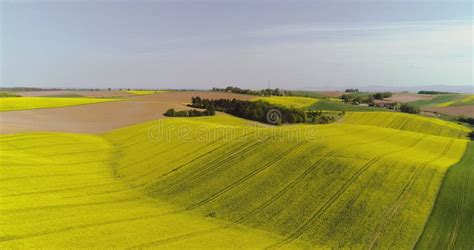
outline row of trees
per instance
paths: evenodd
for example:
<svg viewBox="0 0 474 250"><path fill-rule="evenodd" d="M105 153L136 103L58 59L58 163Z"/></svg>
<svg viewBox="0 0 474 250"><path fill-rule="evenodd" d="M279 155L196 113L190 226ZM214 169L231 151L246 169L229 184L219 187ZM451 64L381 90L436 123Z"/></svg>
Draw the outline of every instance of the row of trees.
<svg viewBox="0 0 474 250"><path fill-rule="evenodd" d="M357 89L346 89L345 92L348 93L359 93L359 90Z"/></svg>
<svg viewBox="0 0 474 250"><path fill-rule="evenodd" d="M429 94L433 95L440 94L456 94L452 92L435 91L432 91L422 90L417 93L419 94Z"/></svg>
<svg viewBox="0 0 474 250"><path fill-rule="evenodd" d="M474 118L470 117L463 116L459 116L457 119L458 121L467 123L473 125L474 125Z"/></svg>
<svg viewBox="0 0 474 250"><path fill-rule="evenodd" d="M207 116L211 116L215 115L215 109L212 107L210 107L203 111L202 111L194 109L190 110L176 111L174 109L170 109L165 112L164 115L170 117L192 117Z"/></svg>
<svg viewBox="0 0 474 250"><path fill-rule="evenodd" d="M378 92L374 94L360 94L356 92L355 93L349 94L343 94L341 97L342 100L347 103L359 104L362 103L369 104L373 104L375 99L379 100L383 100L385 98L391 97L393 93L389 92Z"/></svg>
<svg viewBox="0 0 474 250"><path fill-rule="evenodd" d="M215 100L203 99L199 97L193 97L191 106L197 108L202 108L206 109L213 107L217 110L243 118L270 124L295 123L302 123L309 122L305 112L302 110L274 105L263 101L246 101L234 99L217 99Z"/></svg>
<svg viewBox="0 0 474 250"><path fill-rule="evenodd" d="M218 88L214 87L213 86L212 91L222 92L226 92L244 94L252 95L265 96L291 96L292 92L288 90L282 90L278 88L272 89L268 88L266 89L258 90L242 89L238 87L229 86L225 88Z"/></svg>

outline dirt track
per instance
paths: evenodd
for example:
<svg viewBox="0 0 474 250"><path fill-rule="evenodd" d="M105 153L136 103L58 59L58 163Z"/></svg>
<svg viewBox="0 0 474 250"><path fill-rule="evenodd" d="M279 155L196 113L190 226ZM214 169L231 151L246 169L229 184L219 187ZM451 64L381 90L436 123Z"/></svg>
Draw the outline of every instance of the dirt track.
<svg viewBox="0 0 474 250"><path fill-rule="evenodd" d="M200 96L204 98L233 98L247 100L255 96L218 92L203 92L187 91L185 92L170 92L144 96L137 96L125 101L111 102L58 108L29 110L0 112L0 134L33 131L50 131L65 132L88 133L100 133L115 129L162 118L165 111L171 108L178 110L189 109L185 104L191 102L191 97L196 96Z"/></svg>

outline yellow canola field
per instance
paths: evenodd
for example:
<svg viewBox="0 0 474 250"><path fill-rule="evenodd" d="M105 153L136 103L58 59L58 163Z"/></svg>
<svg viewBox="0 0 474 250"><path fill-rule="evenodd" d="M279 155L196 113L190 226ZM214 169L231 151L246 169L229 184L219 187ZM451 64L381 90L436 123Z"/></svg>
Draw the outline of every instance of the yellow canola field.
<svg viewBox="0 0 474 250"><path fill-rule="evenodd" d="M70 106L80 105L114 101L119 101L123 99L111 98L88 98L76 97L72 98L50 97L8 97L6 98L0 98L0 111L26 110L31 109L52 108Z"/></svg>
<svg viewBox="0 0 474 250"><path fill-rule="evenodd" d="M446 170L460 159L465 151L467 141L459 139L373 126L343 123L326 125L259 126L225 114L211 117L187 118L173 118L150 122L121 129L97 136L61 133L31 133L0 136L0 248L52 248L56 247L119 248L263 248L272 247L303 248L309 247L352 248L413 248L428 218Z"/></svg>
<svg viewBox="0 0 474 250"><path fill-rule="evenodd" d="M460 138L466 138L470 130L466 127L455 123L442 120L435 118L409 114L392 112L347 112L343 118L341 123L348 124L359 124L383 127L428 134L447 137Z"/></svg>
<svg viewBox="0 0 474 250"><path fill-rule="evenodd" d="M104 136L120 148L121 156L117 162L116 173L124 182L158 200L163 200L204 217L211 217L281 235L285 239L265 247L284 247L303 240L312 246L345 247L413 248L429 216L445 172L463 156L467 141L458 139L371 126L350 124L284 126L280 127L251 127L235 122L241 119L217 116L197 118L177 118L142 124L108 133Z"/></svg>
<svg viewBox="0 0 474 250"><path fill-rule="evenodd" d="M269 97L260 97L253 99L256 100L260 100L268 102L274 104L281 105L286 107L301 108L305 108L313 104L317 101L317 99L306 97L286 96L273 96Z"/></svg>
<svg viewBox="0 0 474 250"><path fill-rule="evenodd" d="M60 133L32 133L0 136L1 157L0 168L0 248L108 248L112 247L125 248L136 248L165 246L173 248L206 247L214 248L223 247L263 248L284 238L268 232L233 224L210 217L199 216L175 206L144 195L139 189L135 189L120 180L118 176L116 159L122 154L106 140L98 136ZM305 247L303 243L296 242L292 247Z"/></svg>

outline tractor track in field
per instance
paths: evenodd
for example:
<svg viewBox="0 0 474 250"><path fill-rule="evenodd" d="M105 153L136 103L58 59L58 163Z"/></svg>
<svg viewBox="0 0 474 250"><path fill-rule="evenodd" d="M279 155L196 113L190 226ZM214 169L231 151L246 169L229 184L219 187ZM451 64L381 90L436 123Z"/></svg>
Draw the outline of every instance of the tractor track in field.
<svg viewBox="0 0 474 250"><path fill-rule="evenodd" d="M382 155L375 157L364 165L351 176L330 198L305 222L294 232L282 241L268 247L269 248L280 247L285 245L297 239L306 231L308 226L310 225L324 213L355 181L358 177L362 175L364 172L381 159L391 154L402 152L415 146L421 142L425 137L424 135L417 140L412 143L407 147L402 149L392 151Z"/></svg>
<svg viewBox="0 0 474 250"><path fill-rule="evenodd" d="M319 157L319 159L308 167L305 171L287 185L268 200L253 210L245 217L240 218L240 219L234 222L237 223L244 221L248 217L256 214L270 205L276 201L280 198L286 193L292 189L297 185L302 182L304 178L305 178L317 170L320 165L329 157L340 150L355 146L365 145L375 143L382 140L386 140L387 136L361 143L356 143L343 146L330 151L324 155ZM394 133L388 137L390 137L395 135Z"/></svg>
<svg viewBox="0 0 474 250"><path fill-rule="evenodd" d="M186 146L186 143L182 143L170 148L169 148L164 151L159 152L157 155L162 155L170 152L171 151L175 150L180 147L182 146ZM135 163L129 164L125 167L121 167L120 169L124 169L132 167L135 164L141 161L143 161L143 159L139 160L134 162ZM204 148L208 147L208 145L204 145L200 148ZM213 145L212 144L217 142L218 141L214 141L209 144ZM143 158L146 159L150 159L148 158Z"/></svg>
<svg viewBox="0 0 474 250"><path fill-rule="evenodd" d="M275 163L281 160L295 149L301 146L304 142L300 142L286 150L276 157L275 157L269 162L263 165L252 171L243 177L227 186L219 191L220 192L215 193L209 197L185 208L188 210L192 210L203 205L208 203L216 199L225 193L251 178L269 168Z"/></svg>
<svg viewBox="0 0 474 250"><path fill-rule="evenodd" d="M214 145L218 143L219 141L223 136L219 138L202 146L192 152L194 153L202 151L200 150L211 148L211 149L187 162L163 174L158 178L156 182L160 181L161 180L171 173L175 172L191 163L201 158L211 154L215 151L215 147L211 147ZM151 169L153 170L138 175L131 179L126 180L129 181L133 181L138 180L138 179L151 174L157 171L156 169ZM252 132L248 133L247 133L240 136L238 137L240 138L252 133Z"/></svg>
<svg viewBox="0 0 474 250"><path fill-rule="evenodd" d="M243 151L245 148L240 147L239 152L229 153L224 154L223 157L220 157L213 160L208 164L207 163L207 168L213 168L212 164L213 165L217 164L218 166L217 167L224 163L236 155L238 155L244 152L246 153L247 152L253 149L255 147L250 148L247 150ZM347 133L343 133L336 135L330 137L341 136L345 136L360 133L360 131L356 131L358 132ZM206 169L201 168L195 171L198 172L199 176L198 177L206 173ZM257 143L263 143L269 140L271 138L267 138L267 140L263 141L257 141ZM168 187L164 187L164 188L156 190L153 190L153 192L157 191L161 191L167 188ZM186 177L181 177L181 179L186 179ZM196 157L200 159L201 156ZM248 144L247 142L245 145ZM191 175L193 174L192 172ZM177 182L179 181L174 181Z"/></svg>
<svg viewBox="0 0 474 250"><path fill-rule="evenodd" d="M130 218L122 219L118 219L101 222L95 223L88 223L71 226L67 226L59 229L52 230L48 230L43 232L35 233L23 234L25 235L12 236L5 238L0 238L0 248L1 246L1 242L5 242L17 240L21 240L25 239L38 237L43 236L77 230L91 228L108 225L115 224L137 221L141 220L157 218L162 216L174 214L174 211L168 211L157 214L152 214L139 216Z"/></svg>
<svg viewBox="0 0 474 250"><path fill-rule="evenodd" d="M250 151L264 142L258 141L250 141L244 143L237 151L228 150L231 151L212 161L204 167L199 168L192 172L180 177L163 187L152 190L152 193L156 192L160 192L171 188L176 185L173 184L179 184L183 180L194 180L205 174L207 171L211 171L216 168L220 167L224 163L240 155Z"/></svg>
<svg viewBox="0 0 474 250"><path fill-rule="evenodd" d="M143 199L140 197L137 197L133 198L125 198L106 201L94 202L81 203L73 204L63 204L53 205L41 206L16 209L0 210L1 215L2 214L8 214L19 213L35 211L40 210L59 209L68 208L83 207L87 206L108 205L137 201Z"/></svg>
<svg viewBox="0 0 474 250"><path fill-rule="evenodd" d="M187 239L218 231L237 226L243 221L249 217L259 212L266 207L280 198L280 197L294 186L297 184L293 180L292 184L287 186L276 195L271 198L261 205L253 210L245 216L227 224L216 228L194 232L187 234L155 241L131 247L132 248L141 248L161 245L173 242ZM363 143L362 144L368 144L376 142L382 140L386 139L388 137L378 138L378 139ZM352 146L361 145L360 143L348 145L340 148L346 148ZM313 171L312 167L316 165L316 162L310 166L307 170L309 172ZM321 156L319 162L323 161L325 156ZM338 150L334 150L325 155L336 152ZM389 135L394 136L395 134ZM305 178L300 176L301 178Z"/></svg>
<svg viewBox="0 0 474 250"><path fill-rule="evenodd" d="M110 172L105 170L103 171L91 172L87 173L67 174L57 174L43 175L27 176L23 176L4 178L0 178L0 182L5 182L19 180L28 179L41 178L45 178L64 177L70 177L83 176L92 175L103 174L107 174Z"/></svg>
<svg viewBox="0 0 474 250"><path fill-rule="evenodd" d="M195 237L204 235L210 233L227 229L236 225L228 225L226 226L222 226L208 229L189 233L188 234L180 235L173 237L163 239L150 242L130 247L125 248L127 249L141 249L153 246L163 245L169 243L187 239Z"/></svg>
<svg viewBox="0 0 474 250"><path fill-rule="evenodd" d="M450 233L450 237L448 245L448 249L455 249L455 245L458 238L458 234L460 229L461 223L461 217L459 213L456 213L456 217L455 221L454 228ZM466 206L465 205L466 198L467 194L468 196L467 191L465 187L462 193L457 195L456 200L456 205L457 211L463 211L462 207ZM463 183L469 183L469 175L463 175L462 178ZM462 184L459 186L467 187L468 185L469 184L462 185Z"/></svg>
<svg viewBox="0 0 474 250"><path fill-rule="evenodd" d="M414 249L426 249L430 248L449 249L470 249L474 243L473 237L463 238L463 236L472 235L469 225L464 231L462 225L468 225L472 222L465 213L469 214L473 199L469 199L470 181L473 176L472 166L464 163L472 160L470 151L474 142L469 142L465 151L463 158L457 163L450 168L444 177L443 181L428 219L425 224L422 233L419 237ZM452 222L442 223L440 216L447 215L446 212L453 216Z"/></svg>
<svg viewBox="0 0 474 250"><path fill-rule="evenodd" d="M16 197L20 196L31 195L36 195L50 193L54 193L66 191L71 191L85 189L99 187L110 186L119 184L121 184L114 180L113 182L98 184L82 186L78 187L74 187L58 189L48 190L33 192L19 193L15 194L1 195L0 198Z"/></svg>
<svg viewBox="0 0 474 250"><path fill-rule="evenodd" d="M282 190L277 194L272 197L272 198L253 210L245 216L227 224L220 227L215 228L187 234L160 240L138 245L131 248L141 248L145 247L161 245L177 241L199 236L221 230L237 226L243 221L249 217L257 213L277 200L285 193L289 190L294 186L300 181L294 181L289 185ZM347 148L353 146L374 143L378 141L384 140L388 137L384 135L384 137L362 143L357 143L349 145L342 147L337 150L333 150L328 153L324 156L321 156L317 162L323 162L325 156L330 154L336 152L342 148ZM305 172L309 172L306 175L313 171L312 167L318 164L314 163ZM182 212L188 209L183 209L183 211L178 210L175 212ZM397 133L394 133L388 136L395 136ZM299 176L303 179L304 177ZM353 134L352 132L348 134Z"/></svg>
<svg viewBox="0 0 474 250"><path fill-rule="evenodd" d="M150 160L155 159L168 153L183 147L188 146L184 143L179 144L175 145L174 145L166 149L155 154L152 154L152 156L144 157L134 161L135 162L127 163L127 166L124 166L120 167L121 170L131 168L141 162ZM149 147L148 150L142 150L141 152L146 156L150 149Z"/></svg>
<svg viewBox="0 0 474 250"><path fill-rule="evenodd" d="M14 163L14 167L39 167L37 166L41 164L41 165L54 166L65 166L66 164L59 164L49 163L45 164L41 163L27 164L22 164ZM68 163L67 166L75 166L87 164L93 164L98 162L96 161L84 161L82 162L74 162ZM12 167L10 166L1 166L4 167ZM61 156L60 154L59 156Z"/></svg>
<svg viewBox="0 0 474 250"><path fill-rule="evenodd" d="M376 242L382 233L383 232L383 228L386 222L387 222L386 218L390 218L396 214L403 205L404 203L403 199L406 193L420 176L423 171L429 163L444 158L451 148L455 141L452 138L440 154L425 162L420 166L415 168L415 170L406 183L398 196L391 206L385 211L381 217L381 221L377 224L374 237L371 241L368 247L369 249L373 249Z"/></svg>

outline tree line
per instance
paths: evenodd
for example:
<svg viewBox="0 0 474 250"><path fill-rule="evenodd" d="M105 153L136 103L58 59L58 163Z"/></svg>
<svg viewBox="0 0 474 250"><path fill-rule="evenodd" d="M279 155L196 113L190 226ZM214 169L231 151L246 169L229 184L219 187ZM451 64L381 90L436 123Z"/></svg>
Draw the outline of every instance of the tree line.
<svg viewBox="0 0 474 250"><path fill-rule="evenodd" d="M216 111L212 106L211 106L206 109L207 110L202 111L194 109L190 110L176 111L174 109L170 109L165 112L164 115L164 116L173 117L190 117L209 116L214 116Z"/></svg>
<svg viewBox="0 0 474 250"><path fill-rule="evenodd" d="M348 94L343 94L341 97L342 100L347 103L351 102L354 104L358 104L362 103L369 104L373 104L375 99L379 100L383 100L384 98L388 98L394 95L390 92L379 92L372 94L360 94L355 91L351 91L354 93ZM345 90L347 91L345 92L351 92L349 91Z"/></svg>
<svg viewBox="0 0 474 250"><path fill-rule="evenodd" d="M251 95L266 96L291 96L292 92L288 90L282 90L278 88L272 89L269 88L265 89L258 90L242 89L238 87L229 86L225 88L218 88L214 87L213 86L212 91L221 92L227 92L234 93Z"/></svg>
<svg viewBox="0 0 474 250"><path fill-rule="evenodd" d="M420 90L422 91L418 91L418 94L428 94L432 95L441 94L457 94L453 92L434 91Z"/></svg>
<svg viewBox="0 0 474 250"><path fill-rule="evenodd" d="M316 116L319 118L323 115L319 114L312 114L308 116L306 112L302 110L293 108L288 108L263 101L248 101L233 99L203 99L200 97L192 97L192 102L191 106L197 108L202 108L206 109L210 107L215 108L215 110L227 113L235 116L268 124L278 124L289 123L287 124L300 123L313 122ZM332 120L329 118L325 118L324 123L328 123ZM274 112L274 116L268 116L273 112Z"/></svg>

